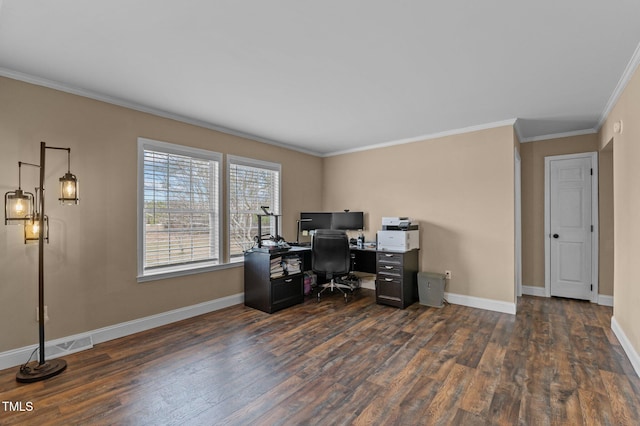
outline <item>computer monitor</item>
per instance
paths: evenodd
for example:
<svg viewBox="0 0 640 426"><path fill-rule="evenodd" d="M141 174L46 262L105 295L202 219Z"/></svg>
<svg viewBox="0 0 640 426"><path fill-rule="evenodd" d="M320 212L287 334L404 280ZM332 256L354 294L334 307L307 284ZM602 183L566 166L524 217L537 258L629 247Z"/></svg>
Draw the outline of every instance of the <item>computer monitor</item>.
<svg viewBox="0 0 640 426"><path fill-rule="evenodd" d="M364 216L363 212L337 212L332 214L331 229L342 230L359 230L364 229Z"/></svg>
<svg viewBox="0 0 640 426"><path fill-rule="evenodd" d="M331 229L332 213L324 212L301 212L300 215L301 222L300 223L300 231L307 231L319 229ZM305 219L311 219L309 220L303 220Z"/></svg>

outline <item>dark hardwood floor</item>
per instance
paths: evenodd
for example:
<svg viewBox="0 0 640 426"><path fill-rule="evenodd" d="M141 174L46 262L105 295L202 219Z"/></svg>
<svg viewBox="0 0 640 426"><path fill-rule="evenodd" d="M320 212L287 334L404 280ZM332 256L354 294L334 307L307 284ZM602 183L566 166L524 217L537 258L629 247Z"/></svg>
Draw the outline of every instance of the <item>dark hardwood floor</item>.
<svg viewBox="0 0 640 426"><path fill-rule="evenodd" d="M594 425L640 425L640 382L610 328L611 308L570 300L522 297L516 316L452 305L439 309L414 304L403 310L375 304L372 290L364 290L347 305L339 295L331 295L269 315L240 305L98 345L93 349L65 357L70 367L58 377L32 384L20 384L15 381L16 368L0 371L0 400L33 404L33 411L8 412L0 404L0 424L57 425L86 424L146 425L234 425L319 424L408 425L431 424L479 425L543 425L547 424Z"/></svg>

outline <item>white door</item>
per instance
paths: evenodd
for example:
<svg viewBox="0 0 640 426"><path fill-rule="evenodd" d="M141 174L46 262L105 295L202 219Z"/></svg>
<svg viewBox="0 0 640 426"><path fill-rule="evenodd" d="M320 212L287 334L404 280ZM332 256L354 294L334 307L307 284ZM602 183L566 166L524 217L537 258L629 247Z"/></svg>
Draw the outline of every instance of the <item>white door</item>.
<svg viewBox="0 0 640 426"><path fill-rule="evenodd" d="M593 156L583 156L576 158L548 158L549 200L548 225L549 269L549 279L550 295L578 299L592 299L593 284L592 275L592 243L593 225L592 214Z"/></svg>

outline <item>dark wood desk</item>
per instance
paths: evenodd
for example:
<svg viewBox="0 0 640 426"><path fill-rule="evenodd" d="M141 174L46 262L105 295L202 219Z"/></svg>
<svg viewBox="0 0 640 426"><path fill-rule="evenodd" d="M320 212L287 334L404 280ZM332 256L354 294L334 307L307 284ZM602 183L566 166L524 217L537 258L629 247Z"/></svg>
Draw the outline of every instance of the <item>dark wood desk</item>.
<svg viewBox="0 0 640 426"><path fill-rule="evenodd" d="M270 313L303 302L303 274L299 273L277 278L270 277L270 263L276 256L291 257L299 257L303 264L302 271L311 270L311 248L295 246L286 251L249 251L245 253L244 278L245 305ZM376 303L404 308L417 301L418 250L401 253L395 253L379 251L373 248L359 249L351 246L351 270L355 272L363 272L376 274ZM326 278L320 275L317 282L325 282Z"/></svg>
<svg viewBox="0 0 640 426"><path fill-rule="evenodd" d="M354 246L350 246L351 258L351 272L362 272L376 274L377 270L376 263L376 256L377 250L374 248L366 248L360 249ZM291 247L299 251L303 250L304 264L304 270L311 270L311 251L310 247Z"/></svg>
<svg viewBox="0 0 640 426"><path fill-rule="evenodd" d="M377 272L377 265L376 256L377 250L374 248L364 248L350 247L351 255L351 270L354 271L376 274Z"/></svg>
<svg viewBox="0 0 640 426"><path fill-rule="evenodd" d="M391 252L379 251L376 253L377 259L376 286L376 302L380 304L384 304L393 306L404 309L405 308L418 300L417 276L419 261L419 250L416 249L405 252Z"/></svg>
<svg viewBox="0 0 640 426"><path fill-rule="evenodd" d="M284 260L294 261L299 260L304 264L304 255L311 250L307 248L294 247L289 250L283 251L279 250L253 249L244 253L244 305L269 313L303 302L304 298L303 291L303 279L304 265L297 273L281 273L273 270L274 264Z"/></svg>

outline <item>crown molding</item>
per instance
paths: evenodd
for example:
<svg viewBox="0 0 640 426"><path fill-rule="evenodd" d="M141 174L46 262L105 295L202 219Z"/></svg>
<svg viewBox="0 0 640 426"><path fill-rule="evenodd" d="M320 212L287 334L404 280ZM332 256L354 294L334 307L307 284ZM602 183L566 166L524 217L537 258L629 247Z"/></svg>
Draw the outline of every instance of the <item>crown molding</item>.
<svg viewBox="0 0 640 426"><path fill-rule="evenodd" d="M518 139L518 142L523 143L521 142L525 139L522 135L522 131L520 125L520 118L516 118L515 122L513 126L515 132Z"/></svg>
<svg viewBox="0 0 640 426"><path fill-rule="evenodd" d="M599 131L616 104L619 98L640 64L640 42L636 48L621 77L616 86L605 107L595 128Z"/></svg>
<svg viewBox="0 0 640 426"><path fill-rule="evenodd" d="M199 120L114 97L108 96L89 90L5 68L0 67L0 76L72 94L161 117L166 118L231 135L291 150L318 157L326 157L404 144L489 129L516 124L516 118L496 122L473 126L399 140L364 146L352 149L323 153L302 148L266 138L216 125L206 121Z"/></svg>
<svg viewBox="0 0 640 426"><path fill-rule="evenodd" d="M188 117L119 98L105 95L86 89L70 85L63 84L59 82L0 67L0 76L56 90L91 99L149 114L197 126L254 141L268 144L314 156L322 156L321 153L291 145L274 140L262 137L217 125L213 123Z"/></svg>
<svg viewBox="0 0 640 426"><path fill-rule="evenodd" d="M594 128L532 137L523 137L518 117L511 119L418 136L409 138L368 145L356 148L323 153L303 148L267 138L217 125L207 121L200 120L115 97L104 95L97 92L20 72L6 68L0 67L0 76L76 95L157 116L185 123L254 141L263 143L319 157L328 157L405 144L484 130L511 125L521 143L525 143L597 133L615 105L636 70L640 65L640 43L636 49L603 111L597 124ZM0 0L1 9L3 0Z"/></svg>
<svg viewBox="0 0 640 426"><path fill-rule="evenodd" d="M320 155L323 157L328 157L352 153L387 147L440 138L449 136L469 133L484 130L507 126L513 126L517 120L515 118L506 120L462 128L441 132L423 135L410 138L376 144L345 150L336 151Z"/></svg>
<svg viewBox="0 0 640 426"><path fill-rule="evenodd" d="M520 142L524 143L548 140L553 139L565 138L567 137L578 136L597 133L599 130L595 128L591 128L589 129L585 129L568 132L544 135L527 138L520 138Z"/></svg>

